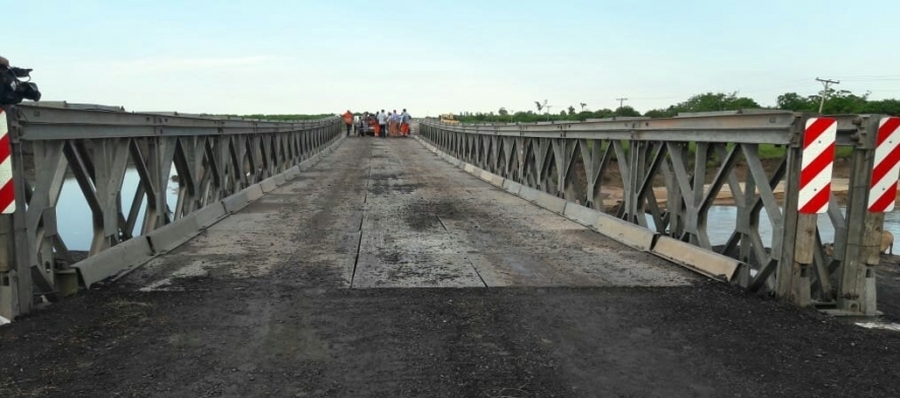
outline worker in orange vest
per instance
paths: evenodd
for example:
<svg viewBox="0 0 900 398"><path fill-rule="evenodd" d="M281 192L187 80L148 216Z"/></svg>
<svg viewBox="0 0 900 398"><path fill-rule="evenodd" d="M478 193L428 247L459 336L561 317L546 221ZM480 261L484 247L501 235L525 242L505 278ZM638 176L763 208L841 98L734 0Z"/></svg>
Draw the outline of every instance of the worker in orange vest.
<svg viewBox="0 0 900 398"><path fill-rule="evenodd" d="M403 137L407 137L410 132L410 125L411 117L405 108L404 108L400 117L400 132Z"/></svg>
<svg viewBox="0 0 900 398"><path fill-rule="evenodd" d="M354 116L350 110L348 110L343 114L343 118L346 126L347 136L351 135L350 134L353 123Z"/></svg>

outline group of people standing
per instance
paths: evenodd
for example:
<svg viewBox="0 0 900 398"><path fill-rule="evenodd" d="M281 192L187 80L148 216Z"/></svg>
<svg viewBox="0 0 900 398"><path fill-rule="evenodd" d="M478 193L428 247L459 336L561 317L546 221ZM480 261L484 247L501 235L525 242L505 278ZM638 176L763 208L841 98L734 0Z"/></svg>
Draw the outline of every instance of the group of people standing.
<svg viewBox="0 0 900 398"><path fill-rule="evenodd" d="M395 110L391 112L386 112L383 109L376 113L364 112L360 119L362 125L371 127L375 137L405 137L409 135L411 117L405 108L400 114ZM343 116L347 129L347 134L349 137L354 119L353 114L348 110Z"/></svg>

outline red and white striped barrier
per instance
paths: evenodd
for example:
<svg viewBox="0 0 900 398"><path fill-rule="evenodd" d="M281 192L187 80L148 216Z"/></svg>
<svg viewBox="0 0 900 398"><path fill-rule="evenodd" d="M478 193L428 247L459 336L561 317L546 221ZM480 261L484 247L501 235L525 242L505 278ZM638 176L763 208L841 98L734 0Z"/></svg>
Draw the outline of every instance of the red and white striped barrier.
<svg viewBox="0 0 900 398"><path fill-rule="evenodd" d="M831 185L837 127L836 120L831 118L811 118L807 120L803 139L802 164L800 179L800 186L798 206L800 214L812 214L823 213L827 211L831 190Z"/></svg>
<svg viewBox="0 0 900 398"><path fill-rule="evenodd" d="M897 193L898 178L900 178L900 117L885 117L880 120L876 143L875 157L869 194L868 208L870 212L885 212L893 210Z"/></svg>
<svg viewBox="0 0 900 398"><path fill-rule="evenodd" d="M0 109L0 209L2 214L12 214L15 210L15 199L13 178L11 150L7 117L3 109Z"/></svg>

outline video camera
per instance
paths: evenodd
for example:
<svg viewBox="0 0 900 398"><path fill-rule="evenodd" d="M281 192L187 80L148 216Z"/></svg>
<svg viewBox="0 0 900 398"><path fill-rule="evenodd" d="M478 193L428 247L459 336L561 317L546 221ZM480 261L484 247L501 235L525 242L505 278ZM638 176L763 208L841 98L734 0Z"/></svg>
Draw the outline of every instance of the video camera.
<svg viewBox="0 0 900 398"><path fill-rule="evenodd" d="M36 84L30 81L30 73L33 69L28 69L13 67L8 67L4 65L0 65L0 105L15 105L20 103L25 99L36 101L40 101L41 95ZM29 79L24 81L20 80L25 78Z"/></svg>

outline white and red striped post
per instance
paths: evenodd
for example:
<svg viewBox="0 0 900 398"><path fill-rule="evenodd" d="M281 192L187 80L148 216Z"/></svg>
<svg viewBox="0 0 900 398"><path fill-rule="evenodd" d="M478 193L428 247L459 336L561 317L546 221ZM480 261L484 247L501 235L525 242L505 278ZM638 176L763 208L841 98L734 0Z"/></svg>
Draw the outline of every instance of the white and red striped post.
<svg viewBox="0 0 900 398"><path fill-rule="evenodd" d="M900 117L885 117L880 120L876 141L875 156L870 186L868 202L868 211L874 213L893 211L897 194L897 186L900 175Z"/></svg>
<svg viewBox="0 0 900 398"><path fill-rule="evenodd" d="M17 271L15 254L13 249L14 243L13 214L15 210L15 202L12 161L12 153L9 135L9 125L5 110L0 106L0 185L0 227L0 316L10 321L20 314L27 311L30 306L28 298L32 292L28 291L27 297L23 297L25 290L20 285L23 281ZM0 324L4 323L0 318Z"/></svg>
<svg viewBox="0 0 900 398"><path fill-rule="evenodd" d="M835 144L837 128L836 119L819 117L807 119L803 141L798 209L801 214L819 214L827 211L831 190L832 173L835 154Z"/></svg>
<svg viewBox="0 0 900 398"><path fill-rule="evenodd" d="M800 175L797 181L799 189L797 207L798 211L793 250L793 259L789 269L779 272L778 287L779 295L800 306L807 306L811 304L810 272L816 248L816 233L818 214L827 212L831 193L831 184L834 159L837 124L834 118L816 117L806 120L802 143Z"/></svg>
<svg viewBox="0 0 900 398"><path fill-rule="evenodd" d="M7 116L4 110L0 108L0 213L5 214L11 214L15 212L15 198L11 149Z"/></svg>
<svg viewBox="0 0 900 398"><path fill-rule="evenodd" d="M840 281L837 297L839 310L875 316L877 305L876 273L875 268L880 262L881 247L884 237L883 229L885 213L894 209L897 195L898 179L900 175L900 117L884 117L879 119L872 118L860 119L859 125L865 129L866 142L864 155L871 170L862 170L857 177L868 181L867 201L861 206L853 206L852 199L848 207L848 219L847 223L849 231L847 253L841 268ZM854 207L859 209L852 213Z"/></svg>

